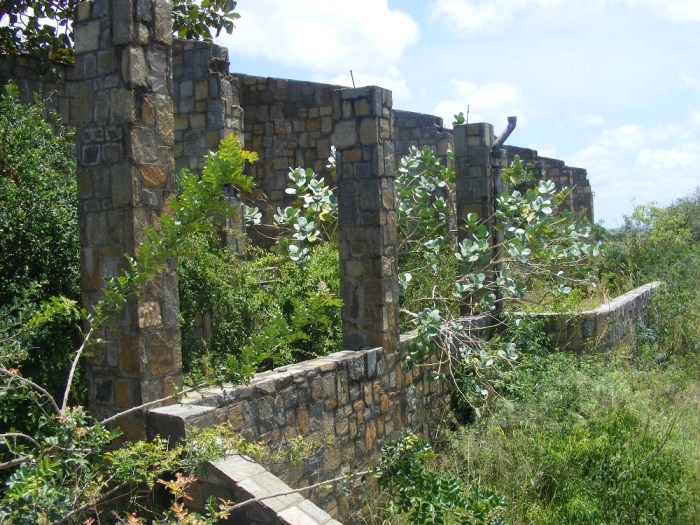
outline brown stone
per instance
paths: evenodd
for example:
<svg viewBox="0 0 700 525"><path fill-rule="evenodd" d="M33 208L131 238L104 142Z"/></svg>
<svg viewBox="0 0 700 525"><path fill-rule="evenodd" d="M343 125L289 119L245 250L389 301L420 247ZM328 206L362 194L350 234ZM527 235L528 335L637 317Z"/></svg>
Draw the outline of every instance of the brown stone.
<svg viewBox="0 0 700 525"><path fill-rule="evenodd" d="M136 337L129 335L123 335L120 339L120 352L119 356L120 362L120 371L127 376L132 377L138 377L140 372L139 357L139 347L138 340Z"/></svg>
<svg viewBox="0 0 700 525"><path fill-rule="evenodd" d="M128 381L122 380L117 380L115 386L115 401L118 407L125 408L133 406L130 394L130 385Z"/></svg>
<svg viewBox="0 0 700 525"><path fill-rule="evenodd" d="M149 164L140 166L140 171L142 182L144 187L149 187L160 188L164 187L166 179L166 171L165 166L157 164Z"/></svg>
<svg viewBox="0 0 700 525"><path fill-rule="evenodd" d="M141 302L138 307L138 325L140 328L144 328L160 326L162 322L159 303L152 301L148 302Z"/></svg>
<svg viewBox="0 0 700 525"><path fill-rule="evenodd" d="M309 432L309 426L308 413L305 408L299 408L296 413L297 423L297 427L300 435L307 435Z"/></svg>
<svg viewBox="0 0 700 525"><path fill-rule="evenodd" d="M366 425L364 439L364 449L366 453L374 449L376 445L377 432L376 427L376 422L372 420L368 420Z"/></svg>

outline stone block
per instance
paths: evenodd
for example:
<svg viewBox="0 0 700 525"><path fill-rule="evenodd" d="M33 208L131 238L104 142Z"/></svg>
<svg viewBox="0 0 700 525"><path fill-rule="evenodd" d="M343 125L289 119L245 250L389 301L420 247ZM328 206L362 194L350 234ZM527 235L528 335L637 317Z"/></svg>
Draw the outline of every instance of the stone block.
<svg viewBox="0 0 700 525"><path fill-rule="evenodd" d="M146 88L150 87L149 82L149 73L145 55L143 49L138 46L129 46L122 54L121 72L123 81L132 86Z"/></svg>
<svg viewBox="0 0 700 525"><path fill-rule="evenodd" d="M159 161L155 129L147 127L136 127L131 130L130 139L129 143L131 159L140 164L151 164Z"/></svg>
<svg viewBox="0 0 700 525"><path fill-rule="evenodd" d="M96 51L99 49L100 26L100 20L90 20L88 21L79 23L75 25L74 51L76 55Z"/></svg>
<svg viewBox="0 0 700 525"><path fill-rule="evenodd" d="M172 6L167 0L152 0L154 4L154 11L155 18L154 27L154 37L155 41L167 44L172 44Z"/></svg>
<svg viewBox="0 0 700 525"><path fill-rule="evenodd" d="M334 131L336 149L342 150L356 145L358 140L356 123L353 119L348 121L342 121L336 124Z"/></svg>

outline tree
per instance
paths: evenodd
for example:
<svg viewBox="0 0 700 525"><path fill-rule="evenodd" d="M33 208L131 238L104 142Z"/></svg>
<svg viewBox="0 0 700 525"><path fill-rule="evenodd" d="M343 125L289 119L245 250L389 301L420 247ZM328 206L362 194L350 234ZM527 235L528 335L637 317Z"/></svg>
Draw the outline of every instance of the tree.
<svg viewBox="0 0 700 525"><path fill-rule="evenodd" d="M72 20L74 9L79 0L0 0L0 54L16 55L21 54L33 55L45 63L52 61L64 63L73 63L72 49L73 41ZM217 37L223 29L230 34L234 27L233 21L241 16L234 12L237 2L233 0L173 0L173 31L176 36L189 39L211 41L213 30Z"/></svg>

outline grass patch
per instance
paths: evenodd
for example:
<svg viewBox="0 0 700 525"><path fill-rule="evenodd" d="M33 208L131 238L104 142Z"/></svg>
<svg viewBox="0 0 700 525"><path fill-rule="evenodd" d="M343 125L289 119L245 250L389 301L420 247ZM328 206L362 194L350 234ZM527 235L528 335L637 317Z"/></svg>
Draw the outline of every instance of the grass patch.
<svg viewBox="0 0 700 525"><path fill-rule="evenodd" d="M700 522L700 402L700 365L693 359L678 359L660 368L651 358L643 357L631 367L621 358L618 363L610 363L611 356L595 356L582 360L570 354L555 354L526 358L511 395L499 399L491 416L472 425L447 432L435 465L438 470L458 475L465 482L493 487L507 498L509 524L600 524L604 523L687 524Z"/></svg>

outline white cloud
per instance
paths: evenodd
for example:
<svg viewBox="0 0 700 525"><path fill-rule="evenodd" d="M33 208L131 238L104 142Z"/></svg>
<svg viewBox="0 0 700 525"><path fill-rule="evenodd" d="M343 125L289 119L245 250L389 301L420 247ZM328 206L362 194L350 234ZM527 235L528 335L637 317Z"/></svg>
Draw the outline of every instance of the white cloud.
<svg viewBox="0 0 700 525"><path fill-rule="evenodd" d="M237 10L241 15L233 35L220 37L217 41L230 48L231 53L253 58L257 57L284 64L335 74L353 69L370 68L381 69L400 60L407 47L417 41L419 33L418 23L402 11L388 8L387 0L355 0L352 6L338 0L298 0L294 2L281 2L274 0L256 0L249 2L239 2Z"/></svg>
<svg viewBox="0 0 700 525"><path fill-rule="evenodd" d="M518 87L501 81L487 83L480 86L472 82L461 80L451 79L449 83L452 91L452 98L440 101L432 113L443 118L448 126L453 120L454 115L462 112L466 115L469 110L469 122L492 122L498 129L498 123L505 122L507 116L517 116L521 123L524 116L523 106L525 101Z"/></svg>
<svg viewBox="0 0 700 525"><path fill-rule="evenodd" d="M578 19L592 15L599 16L609 9L620 6L630 9L642 9L675 22L700 22L700 2L695 0L515 0L434 0L432 6L432 17L441 20L454 32L466 36L480 32L498 32L516 22L521 24L529 20L538 20L545 23L550 23L555 20Z"/></svg>
<svg viewBox="0 0 700 525"><path fill-rule="evenodd" d="M629 214L633 208L633 202L639 204L654 202L665 205L676 199L692 192L700 183L695 170L700 163L700 118L697 111L691 111L683 122L661 124L644 128L633 123L606 130L599 134L585 147L566 158L567 164L586 167L595 195L595 213L597 219L603 219L609 228L619 225L623 214ZM670 131L685 129L685 134Z"/></svg>
<svg viewBox="0 0 700 525"><path fill-rule="evenodd" d="M696 151L688 151L682 146L679 148L645 148L639 151L636 159L635 168L641 170L659 171L684 170L692 171L696 169L700 161L700 154Z"/></svg>
<svg viewBox="0 0 700 525"><path fill-rule="evenodd" d="M629 2L631 7L645 7L662 16L676 22L700 22L700 3L696 0L633 0Z"/></svg>
<svg viewBox="0 0 700 525"><path fill-rule="evenodd" d="M453 31L467 36L479 32L498 32L513 22L533 13L552 8L562 6L562 0L491 0L487 1L479 0L434 0L432 7L432 16L443 21ZM585 6L588 10L595 3L588 0Z"/></svg>

